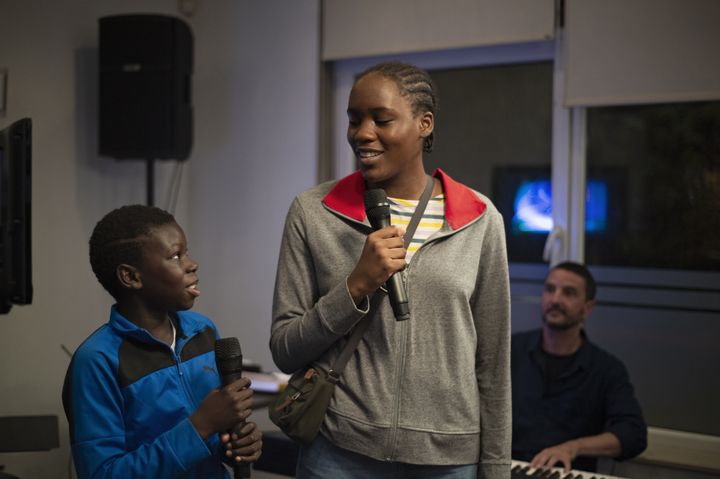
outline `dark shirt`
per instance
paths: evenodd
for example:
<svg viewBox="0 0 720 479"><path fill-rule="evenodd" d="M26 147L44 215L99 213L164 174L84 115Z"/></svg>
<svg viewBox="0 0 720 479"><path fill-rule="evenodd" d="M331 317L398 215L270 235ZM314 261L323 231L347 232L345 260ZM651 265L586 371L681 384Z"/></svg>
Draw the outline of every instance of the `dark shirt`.
<svg viewBox="0 0 720 479"><path fill-rule="evenodd" d="M546 383L551 383L559 379L562 375L570 372L574 365L577 352L569 355L557 355L548 353L540 348L540 356L539 361L542 365L544 378Z"/></svg>
<svg viewBox="0 0 720 479"><path fill-rule="evenodd" d="M646 448L647 428L626 369L621 361L590 342L583 332L583 342L567 369L554 379L550 379L545 373L545 357L541 348L541 329L512 335L511 353L513 426L512 457L518 460L529 461L542 450L576 438L610 432L617 436L621 445L621 453L617 460L632 458L639 454ZM572 465L573 469L596 471L597 458L577 457Z"/></svg>

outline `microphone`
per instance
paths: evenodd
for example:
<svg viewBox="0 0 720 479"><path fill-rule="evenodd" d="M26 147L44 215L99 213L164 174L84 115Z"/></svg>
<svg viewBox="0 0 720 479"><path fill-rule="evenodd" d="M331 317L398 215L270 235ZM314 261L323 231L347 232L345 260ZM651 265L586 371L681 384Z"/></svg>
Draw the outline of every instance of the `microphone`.
<svg viewBox="0 0 720 479"><path fill-rule="evenodd" d="M216 365L224 387L242 377L242 354L240 344L236 337L225 338L217 339L215 343L215 349ZM234 478L249 478L251 475L249 463L233 464Z"/></svg>
<svg viewBox="0 0 720 479"><path fill-rule="evenodd" d="M371 189L364 192L364 204L366 213L369 221L374 230L378 230L391 225L390 216L390 208L385 191L382 189ZM401 276L393 274L386 282L386 286L393 311L397 321L408 320L410 316L408 301L404 283Z"/></svg>

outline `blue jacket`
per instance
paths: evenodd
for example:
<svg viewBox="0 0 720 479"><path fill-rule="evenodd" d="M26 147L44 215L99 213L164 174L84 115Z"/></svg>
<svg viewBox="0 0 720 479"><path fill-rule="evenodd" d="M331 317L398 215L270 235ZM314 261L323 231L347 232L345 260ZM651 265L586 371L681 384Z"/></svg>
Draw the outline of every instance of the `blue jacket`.
<svg viewBox="0 0 720 479"><path fill-rule="evenodd" d="M175 351L119 314L113 305L109 321L84 341L75 353L68 369L63 390L63 403L69 424L73 456L78 478L229 478L223 466L218 434L203 441L188 418L212 389L220 386L220 379L215 366L214 344L218 335L215 326L208 318L190 311L178 312L173 319L177 331Z"/></svg>

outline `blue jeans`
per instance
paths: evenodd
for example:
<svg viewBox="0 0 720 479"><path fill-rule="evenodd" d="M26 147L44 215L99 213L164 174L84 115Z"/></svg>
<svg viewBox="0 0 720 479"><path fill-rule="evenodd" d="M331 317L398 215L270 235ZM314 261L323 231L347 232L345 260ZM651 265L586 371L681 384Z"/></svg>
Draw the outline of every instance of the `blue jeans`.
<svg viewBox="0 0 720 479"><path fill-rule="evenodd" d="M477 479L477 464L451 466L419 465L380 461L335 446L321 434L309 445L304 445L300 448L296 473L296 479Z"/></svg>

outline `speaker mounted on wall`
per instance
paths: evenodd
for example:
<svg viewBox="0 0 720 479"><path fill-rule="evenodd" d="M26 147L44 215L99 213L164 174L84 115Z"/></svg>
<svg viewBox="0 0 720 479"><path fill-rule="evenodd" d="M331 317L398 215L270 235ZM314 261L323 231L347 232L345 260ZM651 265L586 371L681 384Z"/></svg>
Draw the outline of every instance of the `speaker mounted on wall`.
<svg viewBox="0 0 720 479"><path fill-rule="evenodd" d="M191 99L191 79L193 64L193 38L189 25L175 17L151 14L105 16L99 19L99 151L101 155L122 159L167 159L184 160L188 158L192 146L193 122Z"/></svg>

